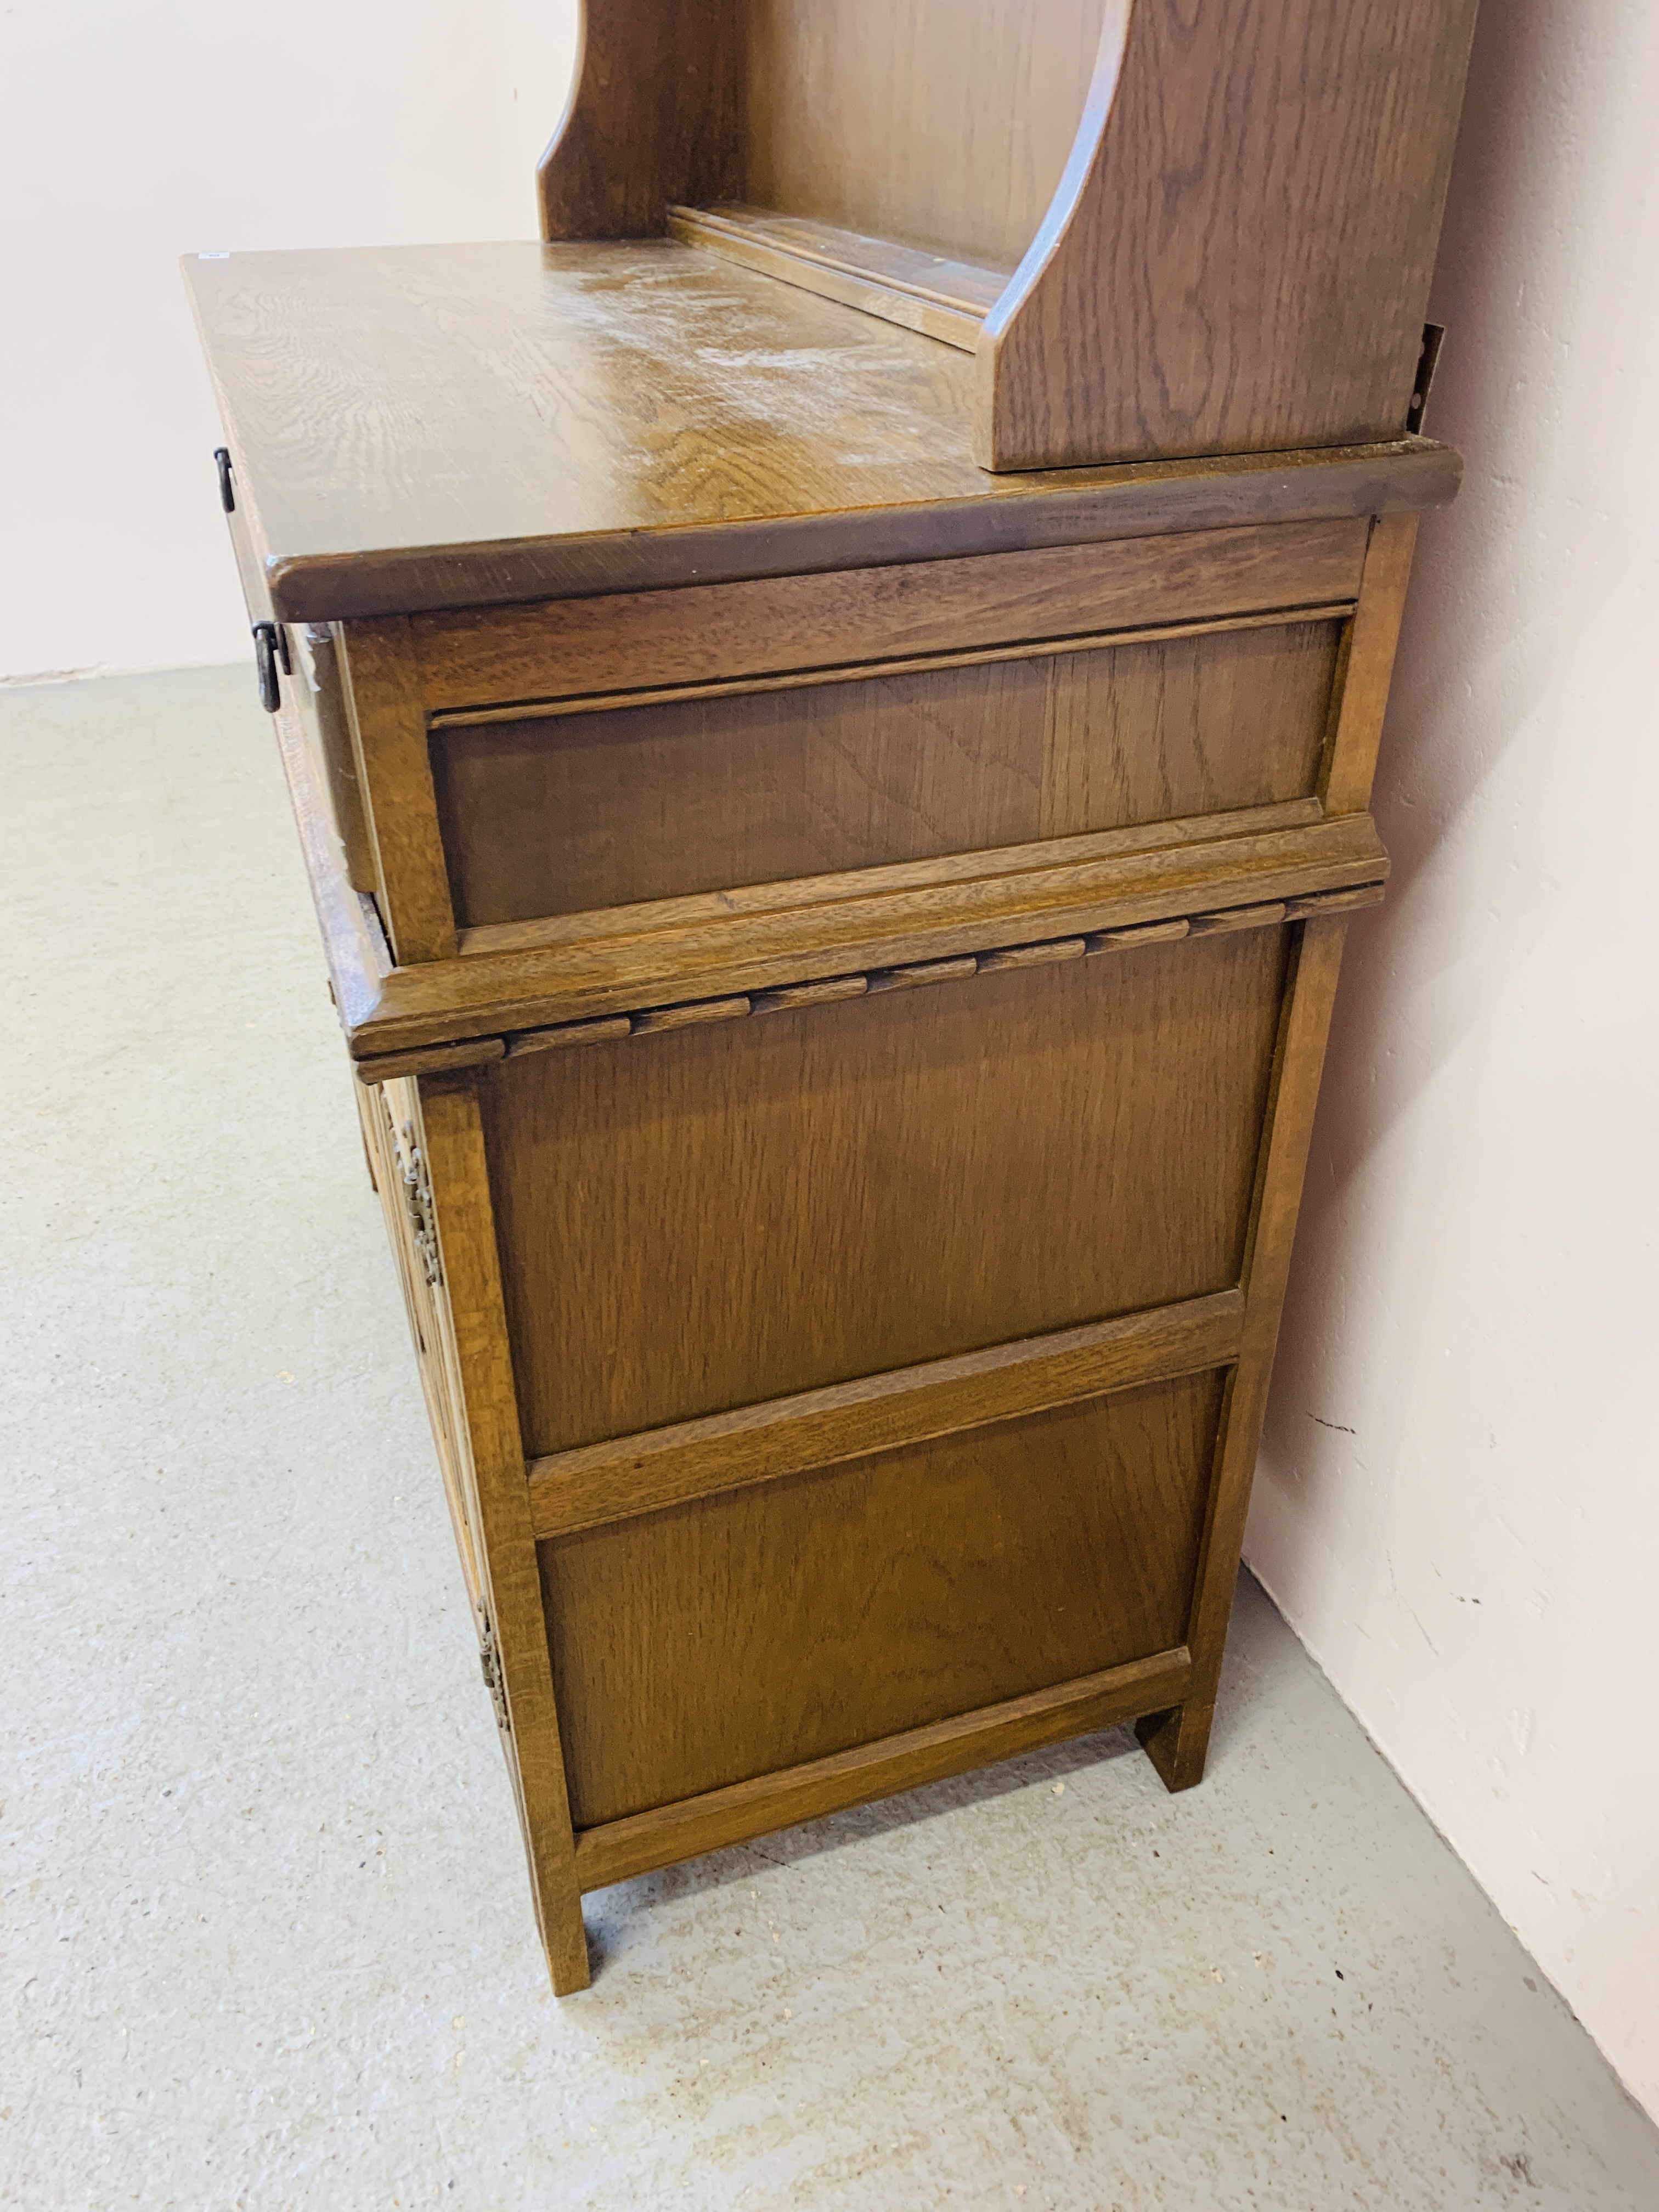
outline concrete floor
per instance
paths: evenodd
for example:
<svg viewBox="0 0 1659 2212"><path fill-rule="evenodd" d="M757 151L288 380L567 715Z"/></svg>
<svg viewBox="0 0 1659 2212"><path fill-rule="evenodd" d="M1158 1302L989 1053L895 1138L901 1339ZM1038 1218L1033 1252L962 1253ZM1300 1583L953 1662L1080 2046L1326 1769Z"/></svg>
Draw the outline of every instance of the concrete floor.
<svg viewBox="0 0 1659 2212"><path fill-rule="evenodd" d="M1513 2206L1572 2212L1659 2206L1659 2137L1252 1583L1243 1586L1207 1784L1172 1800L1121 1730L605 1892L587 1905L599 1970L592 1992L556 2006L535 1945L519 1844L283 793L249 668L3 694L6 1334L4 2002L0 2006L0 2200L39 2212L123 2206L381 2212L383 2208L1058 2207L1286 2212Z"/></svg>

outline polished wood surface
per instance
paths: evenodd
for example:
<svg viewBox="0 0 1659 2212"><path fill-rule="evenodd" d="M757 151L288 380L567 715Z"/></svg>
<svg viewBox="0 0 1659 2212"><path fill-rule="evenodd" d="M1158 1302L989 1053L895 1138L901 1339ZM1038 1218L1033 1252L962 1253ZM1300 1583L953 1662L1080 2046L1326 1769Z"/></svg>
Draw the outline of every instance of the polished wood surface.
<svg viewBox="0 0 1659 2212"><path fill-rule="evenodd" d="M1023 270L988 320L979 349L978 453L988 467L1020 470L1161 454L1260 451L1388 437L1405 428L1477 6L1467 0L1217 0L1196 9L1170 0L1113 0L1078 154Z"/></svg>
<svg viewBox="0 0 1659 2212"><path fill-rule="evenodd" d="M508 1765L520 1804L538 1917L556 1993L587 1986L589 1968L575 1874L566 1768L537 1575L510 1352L505 1325L475 1078L465 1075L422 1081L410 1125L434 1192L445 1308L453 1334L459 1432L464 1436L478 1530L483 1602L487 1607L502 1696Z"/></svg>
<svg viewBox="0 0 1659 2212"><path fill-rule="evenodd" d="M766 0L734 12L745 17L745 198L769 209L1010 270L1026 251L1052 200L1080 123L1099 40L1105 0L1045 0L1039 7L1000 0Z"/></svg>
<svg viewBox="0 0 1659 2212"><path fill-rule="evenodd" d="M1189 1656L1183 1648L1149 1656L898 1735L583 1832L577 1838L576 1872L582 1890L592 1890L765 1834L775 1829L948 1778L1030 1749L1111 1727L1146 1711L1164 1709L1184 1697L1192 1675Z"/></svg>
<svg viewBox="0 0 1659 2212"><path fill-rule="evenodd" d="M544 193L568 178L572 207L544 227L561 239L615 233L614 210L592 207L592 115L616 112L611 195L628 200L628 232L674 228L738 263L977 353L972 422L977 458L996 471L1093 465L1147 455L1267 451L1393 437L1405 428L1472 36L1476 0L1218 0L1200 9L1170 0L661 0L629 10L595 0L592 59L580 73L570 122L543 164ZM699 17L698 58L659 126L670 30L689 9ZM714 195L667 190L701 130L706 164L732 181ZM939 288L903 256L920 252L970 273ZM1012 269L988 315L981 295Z"/></svg>
<svg viewBox="0 0 1659 2212"><path fill-rule="evenodd" d="M235 256L189 266L234 462L233 539L252 621L289 625L276 726L557 1990L586 1982L581 1892L1035 1744L1130 1719L1170 1789L1201 1776L1344 933L1389 872L1368 807L1419 511L1455 491L1457 456L1403 431L1474 0L588 0L578 83L539 179L549 245Z"/></svg>
<svg viewBox="0 0 1659 2212"><path fill-rule="evenodd" d="M687 245L711 249L744 265L972 353L975 349L986 316L1005 289L1012 271L974 264L803 217L785 216L736 202L703 207L671 206L668 222L669 234Z"/></svg>
<svg viewBox="0 0 1659 2212"><path fill-rule="evenodd" d="M355 625L340 675L356 772L363 799L363 822L374 854L378 911L399 962L452 957L456 947L453 909L443 864L423 707L407 620L395 617Z"/></svg>
<svg viewBox="0 0 1659 2212"><path fill-rule="evenodd" d="M1165 1382L748 1490L539 1547L576 1826L592 1826L1168 1649L1182 1639L1202 1528L1222 1384L1217 1374Z"/></svg>
<svg viewBox="0 0 1659 2212"><path fill-rule="evenodd" d="M718 198L741 192L744 157L739 118L741 38L731 0L580 0L580 64L568 107L537 178L542 233L546 239L645 238L661 234L669 202Z"/></svg>
<svg viewBox="0 0 1659 2212"><path fill-rule="evenodd" d="M963 558L941 557L829 574L781 575L746 582L560 599L537 605L422 616L409 626L422 700L433 715L568 697L732 682L770 674L806 677L842 665L895 664L916 656L969 654L975 649L1127 630L1154 631L1356 600L1368 547L1369 520L1340 519L1164 533Z"/></svg>
<svg viewBox="0 0 1659 2212"><path fill-rule="evenodd" d="M1344 915L1310 919L1299 931L1283 1008L1249 1234L1244 1348L1229 1377L1188 1632L1194 1658L1192 1682L1183 1705L1168 1715L1144 1717L1140 1737L1170 1789L1190 1787L1202 1777L1284 1297L1329 1024L1348 924Z"/></svg>
<svg viewBox="0 0 1659 2212"><path fill-rule="evenodd" d="M1237 1281L1281 994L1283 932L1266 930L934 986L927 994L882 994L576 1052L509 1059L494 1066L483 1097L503 1278L515 1341L521 1419L532 1456L1225 1288Z"/></svg>
<svg viewBox="0 0 1659 2212"><path fill-rule="evenodd" d="M1322 805L1333 814L1358 811L1369 806L1417 533L1415 515L1378 517L1373 525L1365 560L1365 586L1344 646L1340 691L1340 706L1322 793Z"/></svg>
<svg viewBox="0 0 1659 2212"><path fill-rule="evenodd" d="M185 266L242 490L240 507L270 602L285 620L327 621L969 554L1279 520L1361 515L1442 502L1455 495L1461 465L1455 453L1420 439L1329 455L1282 454L1232 467L1154 461L1139 467L1000 479L975 465L971 435L973 364L956 350L670 240L622 245L431 246L234 255Z"/></svg>
<svg viewBox="0 0 1659 2212"><path fill-rule="evenodd" d="M1243 631L906 675L536 720L446 728L433 736L433 769L456 920L463 927L665 899L738 883L812 876L1312 796L1322 753L1339 626L1329 623Z"/></svg>
<svg viewBox="0 0 1659 2212"><path fill-rule="evenodd" d="M1243 1306L1241 1293L1230 1290L1167 1307L884 1374L534 1460L529 1465L532 1525L538 1537L557 1536L622 1521L699 1498L952 1434L1137 1384L1224 1365L1237 1355Z"/></svg>

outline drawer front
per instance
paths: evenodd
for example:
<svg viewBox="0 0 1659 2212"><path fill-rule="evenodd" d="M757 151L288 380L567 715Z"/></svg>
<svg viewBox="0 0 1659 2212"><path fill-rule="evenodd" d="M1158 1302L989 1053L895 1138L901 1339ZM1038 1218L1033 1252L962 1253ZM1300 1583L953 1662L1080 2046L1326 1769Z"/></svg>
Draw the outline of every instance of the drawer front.
<svg viewBox="0 0 1659 2212"><path fill-rule="evenodd" d="M1238 1281L1282 995L1287 931L1266 927L524 1057L496 1064L483 1091L485 1131L526 1453L532 1457L1227 1288Z"/></svg>
<svg viewBox="0 0 1659 2212"><path fill-rule="evenodd" d="M456 924L465 928L881 866L1308 798L1316 792L1331 702L1341 626L1328 619L1221 630L1111 647L756 690L674 696L652 703L434 729L430 744L434 781Z"/></svg>
<svg viewBox="0 0 1659 2212"><path fill-rule="evenodd" d="M1175 1647L1184 1642L1224 1382L1216 1372L1181 1378L684 1507L539 1547L572 1816L586 1828Z"/></svg>

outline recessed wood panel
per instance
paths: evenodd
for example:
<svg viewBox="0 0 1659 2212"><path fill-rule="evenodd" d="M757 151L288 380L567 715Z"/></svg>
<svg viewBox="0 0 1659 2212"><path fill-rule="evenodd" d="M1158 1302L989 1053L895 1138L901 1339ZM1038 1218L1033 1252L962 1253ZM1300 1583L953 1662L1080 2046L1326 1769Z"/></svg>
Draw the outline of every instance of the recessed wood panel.
<svg viewBox="0 0 1659 2212"><path fill-rule="evenodd" d="M433 735L434 775L453 895L461 927L493 924L916 860L1308 796L1316 787L1335 660L1338 625L1322 621L1200 635L1089 651L524 720L439 728Z"/></svg>
<svg viewBox="0 0 1659 2212"><path fill-rule="evenodd" d="M765 0L748 11L746 47L747 196L766 206L1012 269L1031 242L1053 198L1079 128L1099 44L1103 0L1045 0L1040 7L983 0Z"/></svg>
<svg viewBox="0 0 1659 2212"><path fill-rule="evenodd" d="M574 1820L583 1828L1178 1645L1184 1637L1221 1395L1221 1376L1211 1373L1091 1401L556 1541L539 1547Z"/></svg>
<svg viewBox="0 0 1659 2212"><path fill-rule="evenodd" d="M532 1456L1226 1288L1237 1281L1283 983L1285 930L1263 929L968 979L495 1064L483 1085L498 1231L526 1452Z"/></svg>

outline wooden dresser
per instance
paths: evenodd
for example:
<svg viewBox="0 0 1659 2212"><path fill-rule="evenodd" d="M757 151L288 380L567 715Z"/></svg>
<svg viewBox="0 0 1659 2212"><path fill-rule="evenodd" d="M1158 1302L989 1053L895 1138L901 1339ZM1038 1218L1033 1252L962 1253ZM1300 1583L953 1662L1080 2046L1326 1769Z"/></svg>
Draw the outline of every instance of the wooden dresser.
<svg viewBox="0 0 1659 2212"><path fill-rule="evenodd" d="M588 0L583 70L539 183L547 243L213 257L186 264L226 426L219 471L503 1741L556 1990L587 1983L580 1893L820 1813L1127 1719L1171 1790L1201 1776L1328 1022L1348 918L1381 896L1388 861L1366 811L1419 512L1455 494L1457 456L1417 434L1430 360L1423 319L1474 9L1461 0Z"/></svg>

